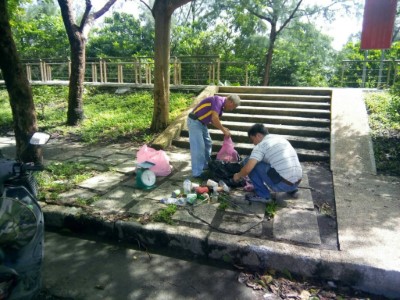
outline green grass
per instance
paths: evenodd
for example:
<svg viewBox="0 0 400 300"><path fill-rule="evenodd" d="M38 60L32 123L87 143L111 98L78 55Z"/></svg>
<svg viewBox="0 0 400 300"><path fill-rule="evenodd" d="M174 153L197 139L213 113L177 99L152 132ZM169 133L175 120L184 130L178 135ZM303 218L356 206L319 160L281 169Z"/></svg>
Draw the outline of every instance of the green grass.
<svg viewBox="0 0 400 300"><path fill-rule="evenodd" d="M143 143L151 141L155 135L148 130L151 124L153 112L153 96L151 91L128 93L120 95L114 93L115 89L93 88L86 88L84 96L84 111L85 119L80 126L71 127L65 126L67 110L68 88L63 86L33 86L32 89L37 115L39 130L64 135L72 135L84 142L90 144L101 142L110 143L123 140L132 142ZM172 121L192 103L194 94L170 93L170 121ZM0 89L0 132L3 133L12 130L12 117L7 93L5 89Z"/></svg>
<svg viewBox="0 0 400 300"><path fill-rule="evenodd" d="M174 204L169 204L166 208L162 209L155 214L152 219L153 221L158 222L166 223L172 225L174 224L174 221L172 219L173 214L177 211L177 206Z"/></svg>
<svg viewBox="0 0 400 300"><path fill-rule="evenodd" d="M37 178L40 189L38 198L43 201L57 201L58 195L63 193L75 187L76 185L93 176L97 173L95 170L82 163L70 162L59 162L53 163L45 167L47 168L43 171L35 174L36 178Z"/></svg>
<svg viewBox="0 0 400 300"><path fill-rule="evenodd" d="M400 176L400 96L393 93L383 92L371 93L366 95L365 100L369 116L369 123L371 130L373 144L377 170L380 173L389 175Z"/></svg>

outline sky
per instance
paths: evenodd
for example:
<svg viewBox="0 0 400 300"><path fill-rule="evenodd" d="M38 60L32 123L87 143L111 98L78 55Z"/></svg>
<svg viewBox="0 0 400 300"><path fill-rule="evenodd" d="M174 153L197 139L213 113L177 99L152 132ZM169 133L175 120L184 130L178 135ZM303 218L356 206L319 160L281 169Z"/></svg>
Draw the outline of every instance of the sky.
<svg viewBox="0 0 400 300"><path fill-rule="evenodd" d="M325 34L329 35L333 38L332 47L337 50L340 50L347 42L349 37L353 34L361 32L362 28L362 17L358 18L351 16L343 15L345 16L338 16L336 20L330 24L323 20L318 21L317 27ZM118 3L114 4L114 9L130 13L134 13L137 9L138 1L125 1L122 3ZM309 5L318 4L320 5L325 2L329 2L326 0L303 0L302 5ZM107 1L103 0L97 0L92 3L97 10ZM349 0L349 2L353 2L364 3L364 0Z"/></svg>

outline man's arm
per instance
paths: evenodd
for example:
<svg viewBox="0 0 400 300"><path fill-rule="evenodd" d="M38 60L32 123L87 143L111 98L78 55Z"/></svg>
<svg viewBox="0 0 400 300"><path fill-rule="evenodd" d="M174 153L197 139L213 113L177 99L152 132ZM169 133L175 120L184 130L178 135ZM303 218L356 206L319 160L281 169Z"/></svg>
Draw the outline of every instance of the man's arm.
<svg viewBox="0 0 400 300"><path fill-rule="evenodd" d="M222 125L220 121L218 113L215 111L211 111L211 122L213 125L214 126L219 129L223 132L224 136L229 137L231 136L229 129L223 126Z"/></svg>
<svg viewBox="0 0 400 300"><path fill-rule="evenodd" d="M251 172L258 162L256 159L249 159L245 166L243 166L241 170L237 173L234 174L233 179L236 182L240 180L242 178L246 176Z"/></svg>

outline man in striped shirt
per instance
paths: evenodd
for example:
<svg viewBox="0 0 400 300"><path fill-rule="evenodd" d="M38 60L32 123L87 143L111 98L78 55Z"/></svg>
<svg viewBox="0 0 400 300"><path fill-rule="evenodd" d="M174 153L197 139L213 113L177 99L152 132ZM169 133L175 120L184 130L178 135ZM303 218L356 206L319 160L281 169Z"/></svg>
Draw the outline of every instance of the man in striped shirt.
<svg viewBox="0 0 400 300"><path fill-rule="evenodd" d="M240 105L240 99L238 95L230 95L227 97L216 96L207 97L199 103L189 115L187 122L189 133L189 138L192 168L192 177L201 177L202 175L203 169L207 168L207 165L211 155L212 147L212 141L207 126L210 123L222 131L225 137L230 137L230 130L222 125L220 119L221 116L224 111L232 111Z"/></svg>
<svg viewBox="0 0 400 300"><path fill-rule="evenodd" d="M270 190L276 192L286 192L293 195L296 191L302 177L302 169L296 151L287 140L282 137L275 135L269 135L267 128L262 124L254 124L247 133L253 144L256 145L253 149L246 163L238 173L234 174L233 181L238 181L243 177L248 175L254 185L255 195L246 195L246 199L250 201L265 202L269 202L271 197Z"/></svg>

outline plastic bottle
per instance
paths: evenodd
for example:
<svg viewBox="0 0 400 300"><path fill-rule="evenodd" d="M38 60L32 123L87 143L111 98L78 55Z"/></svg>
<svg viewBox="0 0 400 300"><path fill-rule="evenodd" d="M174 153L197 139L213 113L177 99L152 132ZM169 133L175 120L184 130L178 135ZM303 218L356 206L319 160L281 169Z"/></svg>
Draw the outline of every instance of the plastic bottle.
<svg viewBox="0 0 400 300"><path fill-rule="evenodd" d="M219 195L218 191L218 187L216 186L214 187L213 188L212 198L211 196L212 200L212 202L218 202L218 195Z"/></svg>
<svg viewBox="0 0 400 300"><path fill-rule="evenodd" d="M183 183L183 190L184 194L189 194L191 192L192 186L191 181L189 179L185 179Z"/></svg>
<svg viewBox="0 0 400 300"><path fill-rule="evenodd" d="M230 189L227 185L223 180L220 180L219 182L219 186L222 187L223 191L229 193Z"/></svg>

